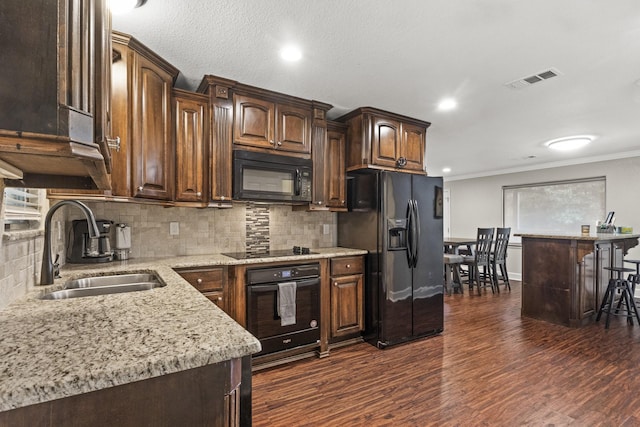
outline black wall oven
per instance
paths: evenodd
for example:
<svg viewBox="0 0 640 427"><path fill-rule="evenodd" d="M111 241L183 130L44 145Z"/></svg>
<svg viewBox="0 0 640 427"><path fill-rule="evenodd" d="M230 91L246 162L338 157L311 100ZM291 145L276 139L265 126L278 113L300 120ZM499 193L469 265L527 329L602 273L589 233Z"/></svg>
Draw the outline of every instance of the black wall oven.
<svg viewBox="0 0 640 427"><path fill-rule="evenodd" d="M262 351L253 356L258 356L307 345L318 344L320 339L319 321L320 317L320 300L319 296L320 282L320 267L318 263L284 266L247 269L247 329L261 341ZM278 313L278 300L279 284L284 282L295 282L295 323L283 326L283 322Z"/></svg>
<svg viewBox="0 0 640 427"><path fill-rule="evenodd" d="M312 171L312 160L305 159L282 155L277 155L238 150L233 151L233 200L245 200L294 203L307 203L311 201Z"/></svg>

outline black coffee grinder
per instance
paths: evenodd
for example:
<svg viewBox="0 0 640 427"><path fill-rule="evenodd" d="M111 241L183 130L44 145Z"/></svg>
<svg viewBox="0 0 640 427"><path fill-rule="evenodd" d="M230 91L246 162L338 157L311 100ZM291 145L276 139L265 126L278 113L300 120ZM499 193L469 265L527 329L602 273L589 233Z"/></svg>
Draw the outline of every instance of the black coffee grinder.
<svg viewBox="0 0 640 427"><path fill-rule="evenodd" d="M108 220L96 220L100 236L96 239L89 238L88 225L87 220L73 220L71 234L67 246L67 262L72 263L100 263L113 261L113 251L111 251L109 233L113 222Z"/></svg>

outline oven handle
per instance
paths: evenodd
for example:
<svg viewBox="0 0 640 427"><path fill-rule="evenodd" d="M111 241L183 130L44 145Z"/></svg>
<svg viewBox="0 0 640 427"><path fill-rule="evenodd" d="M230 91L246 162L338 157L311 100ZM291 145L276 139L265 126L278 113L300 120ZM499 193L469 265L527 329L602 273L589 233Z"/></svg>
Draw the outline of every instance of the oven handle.
<svg viewBox="0 0 640 427"><path fill-rule="evenodd" d="M262 285L248 285L252 292L255 291L262 291L264 292L275 291L279 290L277 284L264 284ZM314 279L298 280L291 280L296 282L298 288L302 287L318 285L320 284L320 278L312 278Z"/></svg>

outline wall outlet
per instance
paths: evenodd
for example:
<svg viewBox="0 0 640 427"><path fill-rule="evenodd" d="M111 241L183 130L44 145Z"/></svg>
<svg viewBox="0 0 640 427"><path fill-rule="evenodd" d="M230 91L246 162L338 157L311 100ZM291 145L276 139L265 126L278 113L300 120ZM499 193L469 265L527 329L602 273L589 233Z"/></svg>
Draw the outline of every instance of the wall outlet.
<svg viewBox="0 0 640 427"><path fill-rule="evenodd" d="M179 235L179 222L170 222L170 228L169 233L174 236L177 235Z"/></svg>
<svg viewBox="0 0 640 427"><path fill-rule="evenodd" d="M323 224L323 234L327 235L328 234L330 233L330 228L329 224Z"/></svg>

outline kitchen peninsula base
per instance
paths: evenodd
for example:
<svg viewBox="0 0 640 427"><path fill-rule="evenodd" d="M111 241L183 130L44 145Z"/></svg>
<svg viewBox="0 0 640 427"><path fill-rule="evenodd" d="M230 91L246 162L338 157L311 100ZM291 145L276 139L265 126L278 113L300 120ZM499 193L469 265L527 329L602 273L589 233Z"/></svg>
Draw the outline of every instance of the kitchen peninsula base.
<svg viewBox="0 0 640 427"><path fill-rule="evenodd" d="M591 322L596 314L611 273L603 268L613 266L621 266L628 250L638 244L638 235L601 234L589 236L569 236L522 234L522 316L529 317L571 327L581 327Z"/></svg>

